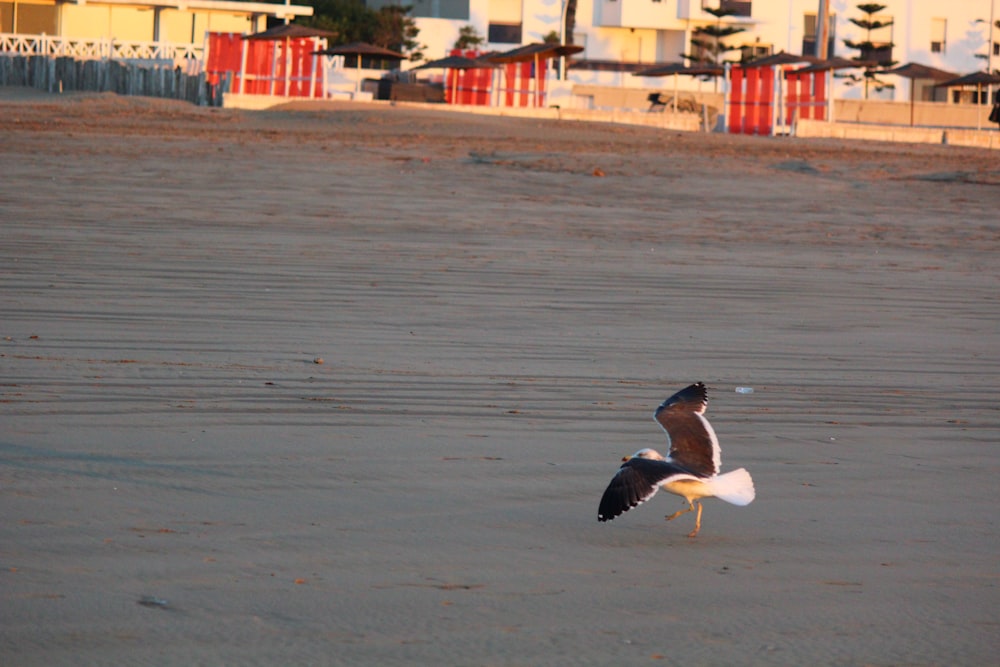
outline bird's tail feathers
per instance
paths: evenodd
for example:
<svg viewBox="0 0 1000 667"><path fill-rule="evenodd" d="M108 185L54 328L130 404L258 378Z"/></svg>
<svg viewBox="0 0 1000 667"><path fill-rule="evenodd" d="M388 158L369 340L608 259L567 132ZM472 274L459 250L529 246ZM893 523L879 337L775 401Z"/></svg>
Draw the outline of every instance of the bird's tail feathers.
<svg viewBox="0 0 1000 667"><path fill-rule="evenodd" d="M715 477L710 482L712 495L731 504L742 506L750 504L755 499L755 491L753 481L749 473L745 469L741 468Z"/></svg>

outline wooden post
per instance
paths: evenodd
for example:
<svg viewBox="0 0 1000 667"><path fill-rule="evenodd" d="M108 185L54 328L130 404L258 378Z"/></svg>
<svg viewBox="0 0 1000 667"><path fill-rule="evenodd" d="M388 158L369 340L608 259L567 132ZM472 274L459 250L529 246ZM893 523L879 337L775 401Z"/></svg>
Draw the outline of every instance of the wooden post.
<svg viewBox="0 0 1000 667"><path fill-rule="evenodd" d="M241 70L239 88L239 93L243 95L245 88L246 74L248 51L250 45L248 40L241 40Z"/></svg>

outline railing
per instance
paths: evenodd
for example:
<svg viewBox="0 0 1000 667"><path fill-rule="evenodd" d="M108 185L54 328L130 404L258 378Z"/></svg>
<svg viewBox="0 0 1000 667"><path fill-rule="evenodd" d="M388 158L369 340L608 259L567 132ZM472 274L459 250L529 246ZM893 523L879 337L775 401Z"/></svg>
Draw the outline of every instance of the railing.
<svg viewBox="0 0 1000 667"><path fill-rule="evenodd" d="M33 55L68 56L81 60L107 59L112 60L149 60L172 61L187 60L201 61L203 54L203 46L183 43L144 41L127 41L109 38L79 38L39 35L0 33L0 53L11 55Z"/></svg>

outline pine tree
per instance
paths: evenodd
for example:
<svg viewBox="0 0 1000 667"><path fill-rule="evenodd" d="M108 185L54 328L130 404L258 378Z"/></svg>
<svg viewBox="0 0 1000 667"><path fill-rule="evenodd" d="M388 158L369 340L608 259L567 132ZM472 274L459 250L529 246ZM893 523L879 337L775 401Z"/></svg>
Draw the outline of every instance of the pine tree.
<svg viewBox="0 0 1000 667"><path fill-rule="evenodd" d="M720 59L727 52L734 50L739 47L728 46L722 40L735 34L744 32L746 28L730 25L722 26L722 18L736 14L735 10L721 7L717 8L705 8L704 11L716 17L715 25L702 26L693 30L694 37L690 40L693 47L697 47L697 51L691 54L681 54L682 57L690 61L694 65L720 65Z"/></svg>
<svg viewBox="0 0 1000 667"><path fill-rule="evenodd" d="M459 28L459 35L452 48L463 50L476 49L485 42L485 38L479 34L473 25L469 24Z"/></svg>
<svg viewBox="0 0 1000 667"><path fill-rule="evenodd" d="M877 43L872 41L871 36L872 31L891 26L893 21L883 21L876 19L874 15L884 10L886 5L875 3L864 3L856 6L865 16L864 18L849 18L848 20L865 31L865 39L861 41L843 40L846 46L860 51L860 56L852 59L863 67L864 71L862 76L852 75L846 76L852 84L864 80L864 99L868 99L870 86L874 85L876 92L893 87L895 85L877 79L876 74L879 69L892 67L897 62L889 60L874 60L877 52L886 49L892 50L894 43Z"/></svg>
<svg viewBox="0 0 1000 667"><path fill-rule="evenodd" d="M990 53L993 50L995 41L993 38L993 31L987 28L987 51L984 53L977 53L973 54L975 58L988 62L991 60ZM1000 30L1000 20L996 20L994 23L994 27L998 30ZM995 66L992 73L1000 74L1000 68L996 67ZM988 72L988 66L984 65Z"/></svg>

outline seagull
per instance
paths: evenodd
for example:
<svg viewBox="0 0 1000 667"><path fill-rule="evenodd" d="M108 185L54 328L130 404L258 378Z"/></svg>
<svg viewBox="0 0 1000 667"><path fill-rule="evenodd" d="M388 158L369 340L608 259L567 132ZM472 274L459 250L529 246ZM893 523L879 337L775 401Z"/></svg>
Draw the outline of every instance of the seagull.
<svg viewBox="0 0 1000 667"><path fill-rule="evenodd" d="M666 432L669 450L666 458L654 449L645 448L623 458L623 463L603 494L598 511L598 521L609 521L652 498L660 488L684 498L689 506L665 517L668 522L697 508L695 528L687 537L694 538L700 530L702 509L701 498L716 497L734 505L745 506L754 500L755 491L751 475L742 468L720 475L721 458L718 438L704 414L708 405L706 386L700 382L691 385L669 397L654 411L654 419Z"/></svg>

